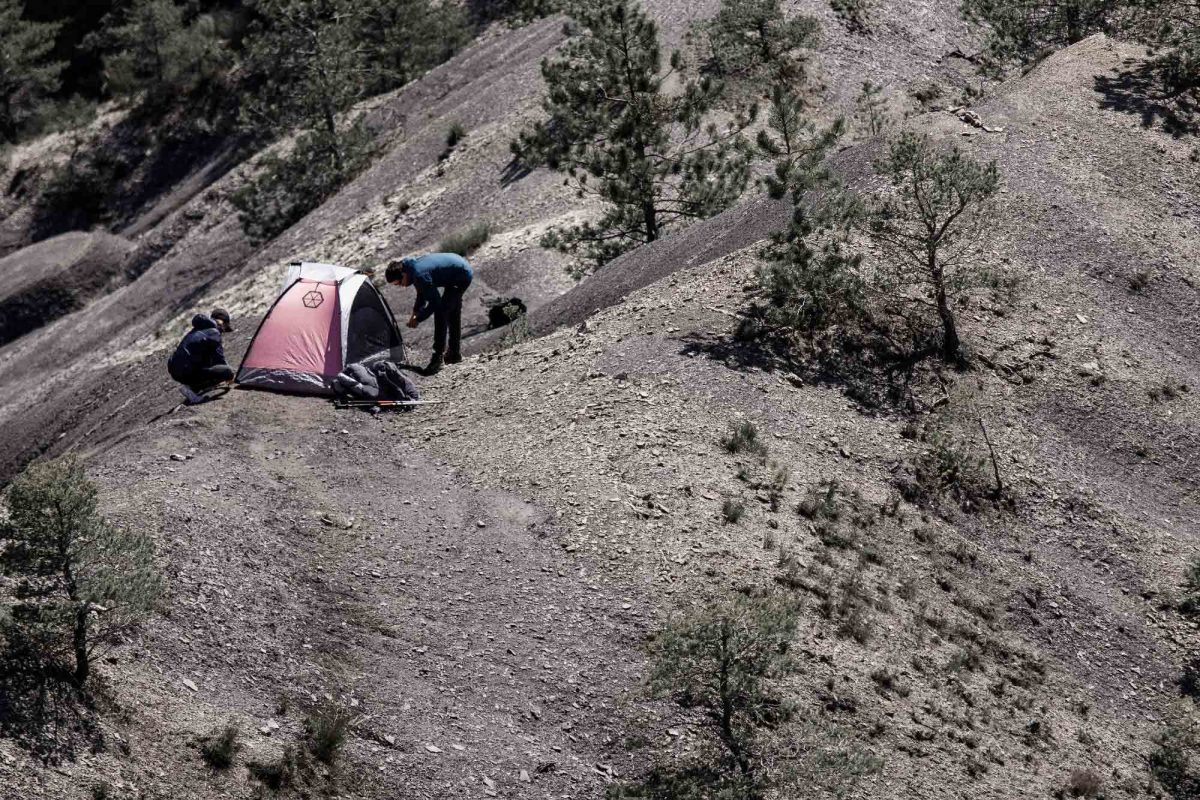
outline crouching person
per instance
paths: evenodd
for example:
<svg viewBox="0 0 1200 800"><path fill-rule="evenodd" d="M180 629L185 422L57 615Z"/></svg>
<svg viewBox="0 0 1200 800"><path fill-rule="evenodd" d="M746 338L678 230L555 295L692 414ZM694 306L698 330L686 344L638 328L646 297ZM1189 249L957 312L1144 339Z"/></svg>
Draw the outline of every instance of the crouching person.
<svg viewBox="0 0 1200 800"><path fill-rule="evenodd" d="M231 317L224 309L216 308L209 315L197 314L192 320L192 329L182 340L168 361L168 372L174 380L181 384L180 391L188 405L205 401L202 393L233 379L234 373L227 363L223 349L222 332L232 332Z"/></svg>

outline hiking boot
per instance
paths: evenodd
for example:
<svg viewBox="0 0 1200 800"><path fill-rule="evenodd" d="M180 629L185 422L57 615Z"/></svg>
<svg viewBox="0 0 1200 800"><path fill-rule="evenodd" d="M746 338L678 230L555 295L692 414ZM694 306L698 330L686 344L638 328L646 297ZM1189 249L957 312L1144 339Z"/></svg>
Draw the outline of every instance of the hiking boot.
<svg viewBox="0 0 1200 800"><path fill-rule="evenodd" d="M205 397L199 394L198 394L189 387L181 384L179 387L179 393L183 396L185 404L190 405L195 405L205 402Z"/></svg>
<svg viewBox="0 0 1200 800"><path fill-rule="evenodd" d="M432 357L427 367L425 368L424 373L427 376L431 376L437 374L441 369L444 362L442 354L435 352Z"/></svg>
<svg viewBox="0 0 1200 800"><path fill-rule="evenodd" d="M461 363L462 359L462 356L460 352L456 351L451 351L445 357L444 362L449 365Z"/></svg>

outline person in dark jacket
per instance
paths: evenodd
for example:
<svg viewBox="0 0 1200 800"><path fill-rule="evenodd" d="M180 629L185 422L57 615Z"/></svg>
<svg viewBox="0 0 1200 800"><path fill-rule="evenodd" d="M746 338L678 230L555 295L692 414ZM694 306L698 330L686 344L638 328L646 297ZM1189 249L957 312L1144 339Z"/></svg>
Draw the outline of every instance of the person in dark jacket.
<svg viewBox="0 0 1200 800"><path fill-rule="evenodd" d="M181 384L180 390L187 403L192 404L204 401L200 393L233 379L234 373L227 363L223 349L222 332L233 331L230 315L224 309L216 308L208 315L198 314L192 318L192 330L186 335L167 362L168 371L172 378Z"/></svg>
<svg viewBox="0 0 1200 800"><path fill-rule="evenodd" d="M454 364L461 361L461 313L463 296L473 280L473 270L466 259L454 253L434 253L415 258L404 258L388 265L385 276L388 283L402 287L413 286L418 294L407 326L414 329L432 314L435 322L433 356L424 374L431 375L439 371L443 363Z"/></svg>

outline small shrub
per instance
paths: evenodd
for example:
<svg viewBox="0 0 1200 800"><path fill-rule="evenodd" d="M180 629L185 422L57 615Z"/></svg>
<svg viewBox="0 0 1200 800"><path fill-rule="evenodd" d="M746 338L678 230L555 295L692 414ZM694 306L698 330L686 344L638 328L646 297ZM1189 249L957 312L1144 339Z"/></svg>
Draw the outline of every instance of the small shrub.
<svg viewBox="0 0 1200 800"><path fill-rule="evenodd" d="M92 800L114 800L114 796L111 785L106 782L101 782L94 785L91 792Z"/></svg>
<svg viewBox="0 0 1200 800"><path fill-rule="evenodd" d="M460 122L455 121L450 127L447 133L446 140L446 146L449 150L455 148L466 136L466 130Z"/></svg>
<svg viewBox="0 0 1200 800"><path fill-rule="evenodd" d="M838 493L842 491L840 485L836 480L823 481L811 489L808 496L798 506L797 510L800 515L811 520L837 520L840 515L838 499Z"/></svg>
<svg viewBox="0 0 1200 800"><path fill-rule="evenodd" d="M766 780L757 748L760 730L776 726L788 718L788 708L775 693L776 682L796 668L789 651L798 621L797 608L793 602L772 596L748 597L739 593L728 600L708 606L672 623L657 639L652 654L651 686L657 695L672 696L684 706L700 708L711 725L710 732L725 754L723 768L750 787L759 787Z"/></svg>
<svg viewBox="0 0 1200 800"><path fill-rule="evenodd" d="M749 420L745 420L732 426L730 434L721 438L720 442L726 451L732 454L747 453L765 457L768 451L766 444L760 440L758 430L754 423Z"/></svg>
<svg viewBox="0 0 1200 800"><path fill-rule="evenodd" d="M1149 770L1154 781L1177 800L1200 796L1200 773L1194 763L1194 757L1200 750L1200 743L1194 723L1170 723L1155 739L1156 748L1149 756Z"/></svg>
<svg viewBox="0 0 1200 800"><path fill-rule="evenodd" d="M241 747L238 741L239 731L237 727L231 724L220 730L212 733L200 740L200 751L203 758L212 768L219 770L227 769L233 764L236 754Z"/></svg>
<svg viewBox="0 0 1200 800"><path fill-rule="evenodd" d="M1200 657L1193 658L1185 665L1179 680L1180 690L1182 695L1193 698L1195 700L1200 700Z"/></svg>
<svg viewBox="0 0 1200 800"><path fill-rule="evenodd" d="M744 514L745 509L743 504L737 501L728 498L724 503L722 509L722 514L724 519L727 524L734 524L738 523Z"/></svg>
<svg viewBox="0 0 1200 800"><path fill-rule="evenodd" d="M530 327L527 314L520 314L506 327L498 345L500 349L512 348L533 338L533 333Z"/></svg>
<svg viewBox="0 0 1200 800"><path fill-rule="evenodd" d="M1149 286L1153 276L1149 271L1140 271L1135 273L1130 277L1128 282L1130 291L1135 293L1139 293Z"/></svg>
<svg viewBox="0 0 1200 800"><path fill-rule="evenodd" d="M870 5L870 0L830 0L830 7L851 32L866 32L868 28Z"/></svg>
<svg viewBox="0 0 1200 800"><path fill-rule="evenodd" d="M909 696L911 692L910 687L900 679L897 674L884 667L874 670L870 676L872 680L876 685L881 694L894 693L900 697L905 698Z"/></svg>
<svg viewBox="0 0 1200 800"><path fill-rule="evenodd" d="M1185 595L1180 604L1180 611L1185 614L1194 615L1200 614L1200 555L1193 558L1185 573L1184 580L1184 589Z"/></svg>
<svg viewBox="0 0 1200 800"><path fill-rule="evenodd" d="M926 434L928 449L911 462L911 478L899 482L898 489L907 501L926 507L936 506L941 498L948 496L956 501L964 511L979 510L987 499L997 499L998 491L988 480L985 470L986 459L974 452L967 442L940 430L933 430Z"/></svg>
<svg viewBox="0 0 1200 800"><path fill-rule="evenodd" d="M771 475L765 486L771 511L777 512L781 506L784 492L787 486L790 475L790 471L787 466L783 466L772 464Z"/></svg>
<svg viewBox="0 0 1200 800"><path fill-rule="evenodd" d="M301 134L291 151L284 155L269 153L260 160L258 173L229 198L238 211L243 230L254 243L262 243L275 238L320 205L367 166L374 149L373 141L365 126L358 124L334 138L316 131Z"/></svg>
<svg viewBox="0 0 1200 800"><path fill-rule="evenodd" d="M310 712L305 722L305 727L309 749L317 760L330 765L335 763L353 723L353 715L347 707L338 702L330 701L319 706Z"/></svg>
<svg viewBox="0 0 1200 800"><path fill-rule="evenodd" d="M438 246L442 252L455 253L461 256L466 257L478 250L491 236L491 225L485 221L480 221L453 233L441 241Z"/></svg>
<svg viewBox="0 0 1200 800"><path fill-rule="evenodd" d="M966 647L959 649L951 658L948 664L948 669L953 672L957 672L965 670L970 671L977 671L983 664L982 654L976 647L970 645Z"/></svg>
<svg viewBox="0 0 1200 800"><path fill-rule="evenodd" d="M1064 790L1067 796L1079 798L1099 798L1103 783L1100 775L1091 769L1077 769L1072 770Z"/></svg>

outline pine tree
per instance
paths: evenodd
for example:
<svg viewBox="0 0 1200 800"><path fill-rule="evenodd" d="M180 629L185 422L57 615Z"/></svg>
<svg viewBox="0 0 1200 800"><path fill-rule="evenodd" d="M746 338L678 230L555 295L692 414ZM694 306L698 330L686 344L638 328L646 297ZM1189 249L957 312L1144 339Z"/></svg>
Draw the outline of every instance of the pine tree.
<svg viewBox="0 0 1200 800"><path fill-rule="evenodd" d="M65 63L50 60L59 24L32 22L22 19L23 4L18 0L0 0L0 141L15 141L22 130L38 113L42 103L58 89Z"/></svg>
<svg viewBox="0 0 1200 800"><path fill-rule="evenodd" d="M548 93L542 104L547 117L521 133L513 148L518 160L530 166L546 165L567 174L580 197L594 197L604 204L600 219L555 230L542 241L599 267L632 248L660 239L668 230L714 214L730 206L741 194L749 178L749 152L741 133L747 121L738 120L721 130L707 118L721 97L722 85L711 77L686 82L677 92L667 88L681 73L682 57L673 53L667 70L663 69L656 26L632 0L604 0L592 4L580 1L570 7L576 32L557 56L544 60L542 70Z"/></svg>
<svg viewBox="0 0 1200 800"><path fill-rule="evenodd" d="M962 14L968 21L988 27L987 55L991 69L999 70L1011 64L1027 65L1041 59L1053 51L1075 43L1097 32L1112 33L1119 29L1123 12L1130 6L1130 0L962 0Z"/></svg>
<svg viewBox="0 0 1200 800"><path fill-rule="evenodd" d="M686 698L688 704L703 711L715 738L719 741L737 777L733 796L759 799L770 782L762 766L762 755L756 748L759 730L771 727L786 719L788 710L776 694L776 682L796 668L789 651L798 621L797 607L791 601L770 597L747 597L741 594L674 622L663 631L655 642L650 683L656 694Z"/></svg>
<svg viewBox="0 0 1200 800"><path fill-rule="evenodd" d="M962 360L961 345L951 301L961 292L984 284L988 275L974 260L985 226L989 221L989 201L999 188L999 173L995 162L979 164L954 147L939 150L926 136L906 132L892 142L887 152L876 164L876 171L889 180L891 190L869 201L865 218L866 232L892 256L877 271L877 287L891 300L934 310L942 328L942 355L949 362Z"/></svg>
<svg viewBox="0 0 1200 800"><path fill-rule="evenodd" d="M202 82L213 77L228 63L229 55L218 35L213 16L204 14L187 21L185 8L171 0L134 0L131 5L115 11L106 18L103 29L90 39L88 43L102 51L107 89L116 94L129 95L145 92L149 101L155 103L191 91Z"/></svg>
<svg viewBox="0 0 1200 800"><path fill-rule="evenodd" d="M245 67L249 95L243 109L245 123L255 131L271 137L291 132L295 129L319 131L329 149L330 164L340 173L345 169L347 159L340 146L338 116L363 96L370 72L364 48L358 38L363 19L360 5L352 0L262 0L255 7L259 18L249 33Z"/></svg>
<svg viewBox="0 0 1200 800"><path fill-rule="evenodd" d="M271 155L262 161L260 174L233 197L246 232L257 242L273 238L319 205L368 163L372 141L360 118L340 119L363 96L372 74L360 36L364 25L363 6L352 0L263 0L255 7L259 18L249 31L245 64L247 97L243 107L243 124L265 141L300 130L300 135L287 155Z"/></svg>
<svg viewBox="0 0 1200 800"><path fill-rule="evenodd" d="M34 464L12 483L6 502L8 515L0 529L0 540L8 541L0 556L3 573L17 580L15 598L2 632L10 647L38 658L47 672L57 672L80 689L86 685L92 662L111 644L154 609L163 588L153 562L153 545L146 535L111 525L98 512L96 490L77 461L64 459Z"/></svg>
<svg viewBox="0 0 1200 800"><path fill-rule="evenodd" d="M778 0L723 0L714 18L696 26L705 52L703 68L740 89L769 99L779 89L791 93L800 92L806 80L806 64L809 51L816 46L819 35L819 25L815 18L801 15L786 18Z"/></svg>

